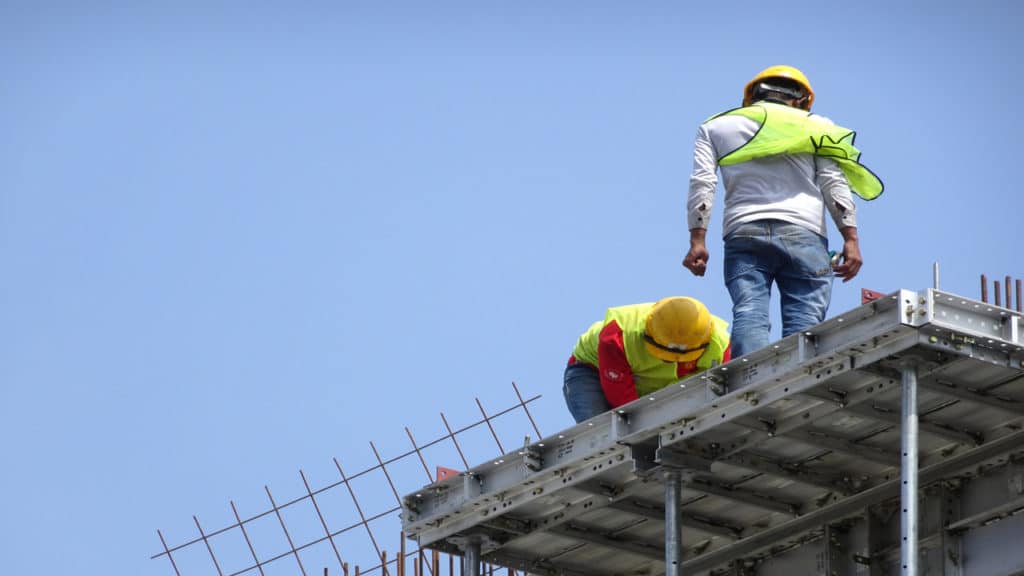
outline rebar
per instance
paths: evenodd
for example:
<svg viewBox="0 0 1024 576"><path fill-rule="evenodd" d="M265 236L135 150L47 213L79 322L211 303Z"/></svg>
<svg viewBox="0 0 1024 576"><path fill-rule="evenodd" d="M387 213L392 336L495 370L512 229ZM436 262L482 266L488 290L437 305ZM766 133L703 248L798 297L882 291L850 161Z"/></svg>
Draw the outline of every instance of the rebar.
<svg viewBox="0 0 1024 576"><path fill-rule="evenodd" d="M517 410L522 410L537 436L542 436L527 405L539 399L539 395L524 399L514 381L513 388L518 402L511 407L491 415L485 411L480 400L475 400L483 418L458 429L452 429L443 413L441 415L448 433L422 445L418 444L407 426L406 431L413 449L388 459L383 458L372 441L370 446L377 461L376 465L350 475L345 474L338 458L332 459L342 479L314 489L303 470L298 470L305 489L305 494L282 503L276 502L268 486L264 487L272 507L257 514L243 518L233 500L229 502L234 518L234 523L216 530L208 532L200 525L197 516L192 516L200 535L176 546L169 546L161 531L157 530L163 550L150 558L168 557L176 576L183 576L174 557L175 552L202 542L215 566L217 575L224 576L222 567L224 551L220 550L220 558L214 553L218 551L211 538L238 529L245 541L252 563L228 575L235 576L251 575L255 571L264 576L265 566L289 556L294 557L303 575L307 574L299 553L323 542L329 542L344 576L349 576L349 564L344 562L336 539L339 535L361 527L365 529L379 564L367 570L354 565L356 575L373 573L379 570L381 575L390 574L390 565L394 564L396 576L405 576L408 561L412 561L420 576L440 576L440 557L438 551L433 550L430 558L425 557L425 550L418 547L410 553L406 552L404 535L400 535L399 555L388 561L387 551L381 549L370 523L401 510L401 498L389 469L392 464L413 456L419 460L429 482L435 481L424 455L424 449L450 440L458 452L465 467L470 468L457 438L465 432L484 425L488 427L499 451L504 454L503 444L492 424L493 420ZM397 505L372 516L366 515L353 487L352 481L378 471L383 472ZM261 559L246 526L271 514L275 515L287 541L289 549L274 556ZM323 531L323 536L301 543L295 542L282 514L283 510L308 499L313 506L316 520ZM318 497L344 484L358 514L358 520L340 529L331 529ZM449 575L454 574L454 558L449 554ZM495 566L490 565L490 573L494 573Z"/></svg>

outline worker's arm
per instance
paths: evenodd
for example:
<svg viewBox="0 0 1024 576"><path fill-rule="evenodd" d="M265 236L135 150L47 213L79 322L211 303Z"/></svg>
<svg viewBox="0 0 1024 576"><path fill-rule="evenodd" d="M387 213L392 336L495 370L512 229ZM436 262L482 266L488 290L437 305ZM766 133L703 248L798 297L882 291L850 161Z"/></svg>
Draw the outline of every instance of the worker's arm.
<svg viewBox="0 0 1024 576"><path fill-rule="evenodd" d="M863 264L859 246L859 239L857 231L856 208L848 182L837 164L829 158L815 157L816 171L815 178L829 213L843 237L844 242L841 262L832 268L836 276L842 278L845 283L855 277Z"/></svg>
<svg viewBox="0 0 1024 576"><path fill-rule="evenodd" d="M701 125L698 131L694 147L693 168L690 179L687 206L687 217L690 234L690 248L682 264L695 275L701 276L705 274L709 254L707 250L705 239L711 213L717 181L717 158L713 143L709 135L706 125Z"/></svg>
<svg viewBox="0 0 1024 576"><path fill-rule="evenodd" d="M632 371L625 353L623 334L621 329L617 322L613 321L607 324L599 334L598 351L598 368L601 385L607 400L613 408L627 403L638 398Z"/></svg>
<svg viewBox="0 0 1024 576"><path fill-rule="evenodd" d="M842 254L842 261L837 265L833 267L835 275L842 278L845 283L857 275L862 265L862 259L859 246L859 240L856 226L848 226L840 230L844 240L844 244Z"/></svg>
<svg viewBox="0 0 1024 576"><path fill-rule="evenodd" d="M702 276L705 274L709 255L706 245L706 229L702 228L692 228L690 231L690 247L688 252L683 261L683 265L692 272L695 276Z"/></svg>

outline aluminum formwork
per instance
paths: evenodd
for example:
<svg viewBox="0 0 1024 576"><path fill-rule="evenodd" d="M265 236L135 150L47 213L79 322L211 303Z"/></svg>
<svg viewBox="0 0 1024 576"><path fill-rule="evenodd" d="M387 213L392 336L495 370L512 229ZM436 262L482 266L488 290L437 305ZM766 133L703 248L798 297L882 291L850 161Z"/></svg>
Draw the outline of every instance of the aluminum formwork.
<svg viewBox="0 0 1024 576"><path fill-rule="evenodd" d="M992 542L1021 540L1024 514L1024 376L1024 320L1019 313L934 289L899 291L759 350L582 423L403 497L403 530L422 546L457 553L537 574L928 574L1001 575L1024 570L1024 546L992 546Z"/></svg>

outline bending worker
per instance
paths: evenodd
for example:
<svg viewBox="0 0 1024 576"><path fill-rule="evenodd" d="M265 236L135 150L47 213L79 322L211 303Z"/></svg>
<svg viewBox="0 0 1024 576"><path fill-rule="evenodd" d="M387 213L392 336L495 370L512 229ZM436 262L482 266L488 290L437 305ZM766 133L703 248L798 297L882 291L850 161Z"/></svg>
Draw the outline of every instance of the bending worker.
<svg viewBox="0 0 1024 576"><path fill-rule="evenodd" d="M580 422L669 385L696 371L701 371L728 361L730 357L730 344L726 321L712 315L701 301L688 297L669 297L656 302L613 307L607 310L604 320L594 323L578 340L565 371L563 391L567 405L576 422Z"/></svg>
<svg viewBox="0 0 1024 576"><path fill-rule="evenodd" d="M823 321L830 301L833 275L848 281L857 275L862 263L852 191L868 201L882 193L883 185L873 173L859 163L860 152L852 145L856 133L810 112L815 94L805 74L791 66L773 66L757 74L745 87L742 106L710 118L697 131L687 207L691 246L682 264L695 275L703 277L710 256L705 241L717 182L716 171L721 171L725 191L723 225L725 282L733 303L732 336L733 354L739 357L769 344L769 301L772 284L776 283L781 300L782 337L805 330ZM834 261L829 255L825 214L827 209L843 238L843 248Z"/></svg>

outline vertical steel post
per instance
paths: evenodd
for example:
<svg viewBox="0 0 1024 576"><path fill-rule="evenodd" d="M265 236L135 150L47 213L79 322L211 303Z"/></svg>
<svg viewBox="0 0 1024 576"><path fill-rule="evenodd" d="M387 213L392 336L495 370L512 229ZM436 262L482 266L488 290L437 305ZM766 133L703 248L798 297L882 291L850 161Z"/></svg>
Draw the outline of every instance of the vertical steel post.
<svg viewBox="0 0 1024 576"><path fill-rule="evenodd" d="M917 576L918 550L918 436L917 389L917 369L914 364L908 363L901 366L902 400L901 456L901 563L903 576Z"/></svg>
<svg viewBox="0 0 1024 576"><path fill-rule="evenodd" d="M481 542L477 539L473 538L466 544L464 557L465 567L464 573L468 576L480 576Z"/></svg>
<svg viewBox="0 0 1024 576"><path fill-rule="evenodd" d="M933 277L934 289L939 290L939 264L937 261L933 263Z"/></svg>
<svg viewBox="0 0 1024 576"><path fill-rule="evenodd" d="M665 472L665 576L680 576L680 567L682 560L682 538L680 509L681 505L682 473L678 468L668 468Z"/></svg>

